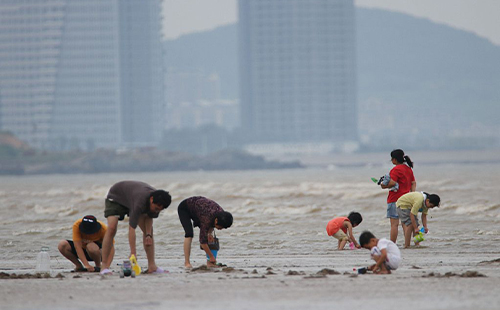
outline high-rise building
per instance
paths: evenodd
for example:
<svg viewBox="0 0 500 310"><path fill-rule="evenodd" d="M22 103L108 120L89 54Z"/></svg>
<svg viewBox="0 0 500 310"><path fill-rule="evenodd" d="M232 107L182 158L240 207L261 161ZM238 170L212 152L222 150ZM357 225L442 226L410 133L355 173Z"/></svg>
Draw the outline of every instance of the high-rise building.
<svg viewBox="0 0 500 310"><path fill-rule="evenodd" d="M355 87L355 34L354 5L352 0L239 0L239 14L241 118L243 128L251 141L258 143L316 143L325 142L339 144L358 141Z"/></svg>
<svg viewBox="0 0 500 310"><path fill-rule="evenodd" d="M9 131L33 146L46 149L90 148L99 147L145 146L158 144L163 127L163 85L160 8L160 0L137 1L131 0L0 0L0 129Z"/></svg>
<svg viewBox="0 0 500 310"><path fill-rule="evenodd" d="M175 68L166 66L165 80L166 102L166 129L191 129L198 128L202 126L213 125L219 126L229 130L239 127L239 106L236 100L221 99L220 82L219 75L215 72L208 74L200 69L183 70L181 71Z"/></svg>

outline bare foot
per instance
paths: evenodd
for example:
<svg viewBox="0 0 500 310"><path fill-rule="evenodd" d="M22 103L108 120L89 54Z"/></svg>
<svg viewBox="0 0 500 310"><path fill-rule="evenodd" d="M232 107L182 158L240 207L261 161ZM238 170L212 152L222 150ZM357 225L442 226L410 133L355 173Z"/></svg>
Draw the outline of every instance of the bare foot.
<svg viewBox="0 0 500 310"><path fill-rule="evenodd" d="M185 263L185 268L188 269L192 269L192 265L189 263Z"/></svg>

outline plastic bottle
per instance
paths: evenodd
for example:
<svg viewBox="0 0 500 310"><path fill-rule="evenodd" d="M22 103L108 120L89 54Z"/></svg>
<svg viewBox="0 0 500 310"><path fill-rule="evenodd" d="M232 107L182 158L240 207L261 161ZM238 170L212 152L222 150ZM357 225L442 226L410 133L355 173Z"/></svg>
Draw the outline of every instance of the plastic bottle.
<svg viewBox="0 0 500 310"><path fill-rule="evenodd" d="M141 273L141 268L137 262L135 255L131 255L130 260L130 262L132 266L132 270L134 271L135 275L140 275Z"/></svg>
<svg viewBox="0 0 500 310"><path fill-rule="evenodd" d="M37 256L37 260L36 269L37 272L50 272L50 257L48 252L49 248L45 246L43 246Z"/></svg>

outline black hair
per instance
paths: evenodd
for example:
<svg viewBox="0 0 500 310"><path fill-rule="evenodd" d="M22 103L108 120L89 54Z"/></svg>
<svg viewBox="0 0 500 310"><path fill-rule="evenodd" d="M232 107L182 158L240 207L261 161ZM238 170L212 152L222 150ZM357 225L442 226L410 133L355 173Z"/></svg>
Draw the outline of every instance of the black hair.
<svg viewBox="0 0 500 310"><path fill-rule="evenodd" d="M412 168L413 168L413 163L410 158L409 156L405 155L404 151L401 149L396 149L391 152L391 158L395 158L398 163L402 164L406 162L409 167Z"/></svg>
<svg viewBox="0 0 500 310"><path fill-rule="evenodd" d="M360 236L359 239L359 243L361 247L365 247L363 246L369 243L371 239L376 238L372 233L368 231L364 231Z"/></svg>
<svg viewBox="0 0 500 310"><path fill-rule="evenodd" d="M169 192L162 190L156 190L150 194L150 197L153 197L153 203L163 206L163 209L165 209L170 205L171 201L171 197L169 193Z"/></svg>
<svg viewBox="0 0 500 310"><path fill-rule="evenodd" d="M233 221L233 218L231 213L224 211L222 211L215 214L215 217L214 222L216 218L217 220L217 225L221 226L224 228L228 228L232 225Z"/></svg>
<svg viewBox="0 0 500 310"><path fill-rule="evenodd" d="M354 225L359 225L362 221L362 217L360 213L356 212L351 212L348 216L349 221Z"/></svg>
<svg viewBox="0 0 500 310"><path fill-rule="evenodd" d="M434 206L439 207L440 201L440 197L438 195L434 194L429 194L425 192L423 193L428 197L426 198L430 200L428 201L434 205Z"/></svg>

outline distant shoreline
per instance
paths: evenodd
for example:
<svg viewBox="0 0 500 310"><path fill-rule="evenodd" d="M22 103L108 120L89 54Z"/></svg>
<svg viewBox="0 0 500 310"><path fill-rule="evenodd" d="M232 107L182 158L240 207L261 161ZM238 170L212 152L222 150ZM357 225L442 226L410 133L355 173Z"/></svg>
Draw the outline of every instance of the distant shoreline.
<svg viewBox="0 0 500 310"><path fill-rule="evenodd" d="M139 172L182 171L194 171L203 170L210 171L243 170L287 169L304 168L298 161L287 161L267 160L263 157L236 150L226 150L203 156L199 156L183 153L152 149L150 150L133 150L126 152L119 152L111 150L100 150L89 153L85 153L76 151L67 153L48 153L0 159L0 175L26 175L71 174L116 173Z"/></svg>
<svg viewBox="0 0 500 310"><path fill-rule="evenodd" d="M347 154L319 154L315 155L287 156L278 157L274 156L270 156L264 157L268 160L298 161L306 167L317 167L326 168L331 167L344 168L374 166L372 167L391 165L390 160L390 153L391 149L386 152L375 152ZM500 149L498 150L474 150L452 151L417 151L405 150L406 154L412 159L416 166L428 166L448 164L500 164Z"/></svg>
<svg viewBox="0 0 500 310"><path fill-rule="evenodd" d="M29 175L74 174L145 172L219 171L258 170L319 168L324 169L342 169L390 166L389 152L357 153L349 154L283 155L266 156L254 155L240 151L228 150L201 157L187 154L161 151L147 152L138 151L125 154L117 154L110 150L93 153L83 153L72 156L64 155L36 156L32 158L10 159L0 159L0 175ZM469 150L465 151L423 151L407 152L414 162L416 167L421 166L452 165L467 165L500 164L500 150Z"/></svg>

